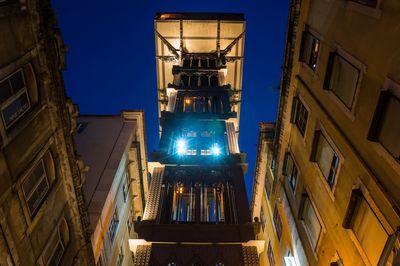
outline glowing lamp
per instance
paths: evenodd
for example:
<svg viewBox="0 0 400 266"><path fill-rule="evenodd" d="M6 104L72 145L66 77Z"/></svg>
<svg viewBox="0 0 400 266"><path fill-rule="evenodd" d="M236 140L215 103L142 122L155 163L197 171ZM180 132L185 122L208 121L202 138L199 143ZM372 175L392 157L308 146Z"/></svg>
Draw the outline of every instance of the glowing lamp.
<svg viewBox="0 0 400 266"><path fill-rule="evenodd" d="M184 155L186 151L186 141L182 139L178 139L177 142L177 151L178 155Z"/></svg>
<svg viewBox="0 0 400 266"><path fill-rule="evenodd" d="M211 153L216 156L220 155L221 151L218 145L216 144L215 143L211 149Z"/></svg>

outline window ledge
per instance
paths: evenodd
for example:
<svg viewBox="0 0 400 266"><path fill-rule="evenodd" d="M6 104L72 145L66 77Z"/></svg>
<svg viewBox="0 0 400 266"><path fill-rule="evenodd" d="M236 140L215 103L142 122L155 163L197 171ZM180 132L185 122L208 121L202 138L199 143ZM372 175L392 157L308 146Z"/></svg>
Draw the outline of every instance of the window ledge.
<svg viewBox="0 0 400 266"><path fill-rule="evenodd" d="M324 90L324 91L328 96L328 97L332 99L332 100L347 117L350 121L354 122L355 121L355 117L354 108L356 103L356 99L354 100L353 105L353 110L349 110L335 94L330 90ZM358 92L355 93L358 94Z"/></svg>
<svg viewBox="0 0 400 266"><path fill-rule="evenodd" d="M381 17L382 11L377 7L371 7L354 2L350 1L348 1L346 5L346 7L347 9L355 11L371 17L377 19L378 19ZM379 2L378 5L379 7Z"/></svg>

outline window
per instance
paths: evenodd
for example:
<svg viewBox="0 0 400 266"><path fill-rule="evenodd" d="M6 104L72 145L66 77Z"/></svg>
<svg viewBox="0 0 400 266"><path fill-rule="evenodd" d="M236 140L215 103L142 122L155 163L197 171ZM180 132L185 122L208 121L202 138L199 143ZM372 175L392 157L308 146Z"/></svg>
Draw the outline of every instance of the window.
<svg viewBox="0 0 400 266"><path fill-rule="evenodd" d="M121 245L118 256L117 261L117 266L121 266L123 262L124 257L123 246Z"/></svg>
<svg viewBox="0 0 400 266"><path fill-rule="evenodd" d="M349 0L353 2L354 2L370 7L375 8L377 6L377 2L379 1L376 0Z"/></svg>
<svg viewBox="0 0 400 266"><path fill-rule="evenodd" d="M38 161L30 171L25 179L22 184L22 190L26 203L30 216L31 218L35 215L49 190L51 181L55 179L55 168L53 158L51 152L47 151L45 155Z"/></svg>
<svg viewBox="0 0 400 266"><path fill-rule="evenodd" d="M195 188L192 186L186 186L181 183L174 183L174 192L172 201L172 221L177 223L182 222L195 222Z"/></svg>
<svg viewBox="0 0 400 266"><path fill-rule="evenodd" d="M291 118L291 122L296 124L296 125L300 132L302 136L304 136L306 129L308 116L308 112L304 105L298 97L294 97L293 100L292 111Z"/></svg>
<svg viewBox="0 0 400 266"><path fill-rule="evenodd" d="M329 59L324 85L324 89L332 91L349 110L352 110L356 92L358 86L360 75L360 70L350 62L339 54L335 52L330 54Z"/></svg>
<svg viewBox="0 0 400 266"><path fill-rule="evenodd" d="M314 72L315 70L317 65L318 53L319 53L320 41L313 35L308 31L304 31L302 37L301 47L300 54L300 61L306 63Z"/></svg>
<svg viewBox="0 0 400 266"><path fill-rule="evenodd" d="M316 249L322 230L322 227L318 218L317 215L316 211L310 199L307 194L307 193L302 194L302 199L300 204L299 217L302 221L307 235L311 245L314 250Z"/></svg>
<svg viewBox="0 0 400 266"><path fill-rule="evenodd" d="M272 188L272 181L269 177L267 173L266 172L265 179L265 189L267 196L267 197L269 200L270 196ZM268 172L268 169L267 170Z"/></svg>
<svg viewBox="0 0 400 266"><path fill-rule="evenodd" d="M111 243L112 243L116 234L117 229L119 222L119 220L117 208L115 208L114 212L109 225L108 230L108 235Z"/></svg>
<svg viewBox="0 0 400 266"><path fill-rule="evenodd" d="M270 241L268 242L267 253L270 266L275 266L275 260L272 247Z"/></svg>
<svg viewBox="0 0 400 266"><path fill-rule="evenodd" d="M385 246L386 240L388 239L388 235L381 223L373 211L363 195L362 191L359 189L352 190L352 192L345 217L343 223L343 227L347 229L351 229L354 233L369 260L372 265L377 265L381 254Z"/></svg>
<svg viewBox="0 0 400 266"><path fill-rule="evenodd" d="M289 185L293 192L294 190L295 192L296 185L297 183L298 171L297 167L290 153L288 151L285 155L284 163L283 168L283 175L287 177L289 184Z"/></svg>
<svg viewBox="0 0 400 266"><path fill-rule="evenodd" d="M210 78L210 86L218 86L219 84L218 80L218 76L216 75L212 75Z"/></svg>
<svg viewBox="0 0 400 266"><path fill-rule="evenodd" d="M42 263L46 265L56 266L61 264L61 261L64 254L67 246L70 240L69 232L69 228L65 218L62 218L57 227L55 231L50 238L46 247L41 257Z"/></svg>
<svg viewBox="0 0 400 266"><path fill-rule="evenodd" d="M31 106L31 104L26 83L23 69L19 69L8 77L0 82L0 108L3 121L6 129L10 128L13 124L29 110Z"/></svg>
<svg viewBox="0 0 400 266"><path fill-rule="evenodd" d="M124 174L123 175L123 179L124 183L123 183L122 187L124 202L126 202L129 192L130 187L132 182L132 178L131 180L129 173L129 169L128 166Z"/></svg>
<svg viewBox="0 0 400 266"><path fill-rule="evenodd" d="M262 228L262 229L264 233L266 222L266 217L265 212L263 207L261 207L260 215Z"/></svg>
<svg viewBox="0 0 400 266"><path fill-rule="evenodd" d="M276 203L275 205L273 217L275 227L278 239L279 240L281 239L282 231L282 222L280 214Z"/></svg>
<svg viewBox="0 0 400 266"><path fill-rule="evenodd" d="M390 90L386 90L381 92L375 111L371 126L368 135L368 139L372 141L376 141L380 142L391 155L398 161L400 161L400 123L398 123L398 116L400 113L400 101Z"/></svg>
<svg viewBox="0 0 400 266"><path fill-rule="evenodd" d="M202 75L200 78L200 80L201 86L206 87L210 86L209 85L209 77L206 75Z"/></svg>
<svg viewBox="0 0 400 266"><path fill-rule="evenodd" d="M311 160L317 163L324 177L327 181L331 189L334 187L336 177L339 165L340 160L338 156L334 150L320 130L315 132L312 152L311 156Z"/></svg>
<svg viewBox="0 0 400 266"><path fill-rule="evenodd" d="M200 189L201 211L200 216L201 214L201 222L209 222L224 223L225 219L224 198L223 192L224 188L222 185L209 185L203 184Z"/></svg>

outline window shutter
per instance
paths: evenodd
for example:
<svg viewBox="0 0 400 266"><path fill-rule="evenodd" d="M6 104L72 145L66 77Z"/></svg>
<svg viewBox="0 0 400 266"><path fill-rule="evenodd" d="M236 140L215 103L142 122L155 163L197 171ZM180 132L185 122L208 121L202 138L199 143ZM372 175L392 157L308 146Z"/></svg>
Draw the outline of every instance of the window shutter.
<svg viewBox="0 0 400 266"><path fill-rule="evenodd" d="M332 51L329 55L329 58L326 73L324 82L323 87L323 89L328 90L329 90L331 77L333 68L334 61L335 57L337 54L333 52Z"/></svg>
<svg viewBox="0 0 400 266"><path fill-rule="evenodd" d="M371 141L377 141L380 126L380 122L383 115L390 96L391 94L389 91L385 90L386 91L381 91L376 107L371 124L368 134L367 139Z"/></svg>
<svg viewBox="0 0 400 266"><path fill-rule="evenodd" d="M308 33L307 31L303 31L302 35L301 46L300 50L299 61L304 62L308 61L307 60L305 57L305 51L304 51L306 47L307 40L309 37Z"/></svg>
<svg viewBox="0 0 400 266"><path fill-rule="evenodd" d="M310 156L310 160L311 162L315 162L317 160L315 159L318 146L318 144L319 140L321 133L322 135L321 130L317 130L316 132L315 130L314 137L312 147L311 153Z"/></svg>
<svg viewBox="0 0 400 266"><path fill-rule="evenodd" d="M304 211L305 207L308 197L307 193L303 193L301 197L300 205L299 208L298 217L300 220L304 220Z"/></svg>
<svg viewBox="0 0 400 266"><path fill-rule="evenodd" d="M295 121L297 114L297 107L299 103L299 97L295 96L294 98L293 96L292 106L292 110L291 114L290 123L295 123Z"/></svg>
<svg viewBox="0 0 400 266"><path fill-rule="evenodd" d="M352 191L352 193L350 199L345 216L342 224L343 228L347 229L351 229L353 225L353 219L356 214L357 208L359 204L363 197L363 195L360 189L356 189Z"/></svg>
<svg viewBox="0 0 400 266"><path fill-rule="evenodd" d="M289 152L286 152L284 158L283 166L282 171L283 176L287 176L288 172L287 166L290 154Z"/></svg>

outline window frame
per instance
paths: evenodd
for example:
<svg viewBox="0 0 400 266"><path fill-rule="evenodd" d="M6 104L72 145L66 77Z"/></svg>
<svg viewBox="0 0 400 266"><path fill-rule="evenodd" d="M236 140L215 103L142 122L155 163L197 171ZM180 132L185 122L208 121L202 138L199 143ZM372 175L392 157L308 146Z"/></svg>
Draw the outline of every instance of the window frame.
<svg viewBox="0 0 400 266"><path fill-rule="evenodd" d="M272 244L271 246L271 241L268 241L267 250L267 254L268 260L270 264L270 266L274 266L276 265L275 258L273 251Z"/></svg>
<svg viewBox="0 0 400 266"><path fill-rule="evenodd" d="M312 147L310 157L310 161L316 164L319 174L319 175L322 180L324 185L327 189L328 193L333 200L336 199L334 195L341 168L344 163L344 158L337 147L332 140L324 128L321 125L315 129L313 139ZM331 185L329 182L328 177L325 176L316 158L318 147L319 139L321 136L323 137L332 150L336 156L338 160L333 183ZM332 169L332 163L331 161L330 172Z"/></svg>
<svg viewBox="0 0 400 266"><path fill-rule="evenodd" d="M302 32L300 45L299 58L298 60L305 65L307 65L307 69L311 70L314 75L317 71L317 69L319 64L319 60L321 52L321 38L320 34L317 34L314 30L310 29L308 25L304 25L304 29ZM318 43L318 51L315 60L315 67L313 68L310 64L311 56L306 60L304 60L303 55L304 57L305 34L307 34L313 37L313 42L316 40Z"/></svg>
<svg viewBox="0 0 400 266"><path fill-rule="evenodd" d="M37 215L49 194L51 190L52 184L56 181L57 177L56 161L52 152L50 148L46 147L43 152L39 155L37 160L33 162L29 168L21 179L20 188L22 200L26 209L27 217L29 217L29 221L33 221L33 220ZM38 201L39 202L34 210L31 210L28 204L28 200L32 197L28 197L27 193L28 194L31 196L34 195L35 191L39 186L42 182L44 178L47 185L47 189ZM35 169L39 164L43 170L43 174L40 178L40 180L35 182L32 190L28 193L24 189L24 184L28 181L32 174ZM54 177L49 176L48 169L47 168L51 166L47 166L45 160L45 156L49 156L54 171Z"/></svg>
<svg viewBox="0 0 400 266"><path fill-rule="evenodd" d="M296 189L298 185L299 177L300 173L298 165L295 160L293 154L289 151L288 150L285 154L283 166L282 171L282 175L286 177L286 179L287 183L293 194L294 196L296 193ZM287 167L288 167L288 162L290 156L293 165L292 168L290 175L289 174ZM293 169L296 169L296 173L295 184L293 188L291 180L292 181L291 177L293 176Z"/></svg>
<svg viewBox="0 0 400 266"><path fill-rule="evenodd" d="M323 89L329 96L332 100L345 114L351 121L355 121L355 111L357 106L358 98L361 86L363 82L363 76L366 71L366 66L359 60L347 52L338 45L334 45L334 49L329 52L328 61L323 82ZM358 74L357 83L354 89L353 99L350 109L343 101L330 87L334 63L335 55L341 58L356 69L358 70Z"/></svg>
<svg viewBox="0 0 400 266"><path fill-rule="evenodd" d="M278 205L279 204L275 203L273 214L273 222L277 238L278 238L278 241L280 241L282 237L283 231L283 224L281 215L279 211Z"/></svg>
<svg viewBox="0 0 400 266"><path fill-rule="evenodd" d="M363 260L366 264L371 263L367 253L365 251L363 246L354 230L354 222L360 209L361 201L365 201L365 203L382 227L382 229L387 233L387 238L382 250L379 261L382 259L382 255L384 254L388 244L388 240L392 237L397 237L396 234L391 227L371 197L365 186L362 184L352 188L349 198L348 203L345 214L343 218L342 227L346 229L355 245Z"/></svg>
<svg viewBox="0 0 400 266"><path fill-rule="evenodd" d="M319 248L326 230L322 219L317 208L312 199L309 195L310 195L307 190L305 190L302 195L299 207L298 214L298 218L300 221L306 233L307 239L312 249L314 256L317 257L317 252ZM314 212L318 222L321 228L318 236L315 242L315 246L313 246L313 245L309 231L304 219L305 203L308 199L308 206L312 208Z"/></svg>
<svg viewBox="0 0 400 266"><path fill-rule="evenodd" d="M107 234L111 244L113 244L114 241L118 230L120 221L119 218L117 205L114 210L107 228Z"/></svg>
<svg viewBox="0 0 400 266"><path fill-rule="evenodd" d="M397 83L391 79L387 78L383 87L379 94L378 98L371 121L369 131L367 137L368 140L377 144L375 146L379 147L378 153L385 155L383 157L389 161L393 165L398 169L400 169L400 154L397 159L386 147L379 139L382 128L382 120L384 119L387 105L391 97L400 102L400 83Z"/></svg>
<svg viewBox="0 0 400 266"><path fill-rule="evenodd" d="M346 8L350 9L363 14L377 19L380 18L380 17L382 13L381 6L382 0L377 0L377 3L375 7L369 6L357 1L358 0L347 0L346 3Z"/></svg>
<svg viewBox="0 0 400 266"><path fill-rule="evenodd" d="M33 68L29 65L31 64L27 64L25 65L20 67L2 79L1 78L0 83L6 82L7 80L10 84L10 78L14 75L19 72L21 72L21 75L23 83L23 88L22 88L17 91L12 93L13 94L2 103L0 103L0 113L3 125L6 131L7 130L8 130L20 120L28 111L32 109L32 104L31 97L30 95L28 86L25 75L26 75L24 68L25 66ZM17 114L16 118L7 124L6 121L3 111L9 107L20 98L24 93L26 95L28 107L21 112L22 113ZM33 72L33 69L30 70Z"/></svg>
<svg viewBox="0 0 400 266"><path fill-rule="evenodd" d="M295 125L303 139L305 139L307 131L310 111L308 107L299 95L297 95L292 98L292 108L290 122ZM304 133L298 123L299 106L300 106L301 109L301 105L306 112L305 118Z"/></svg>

